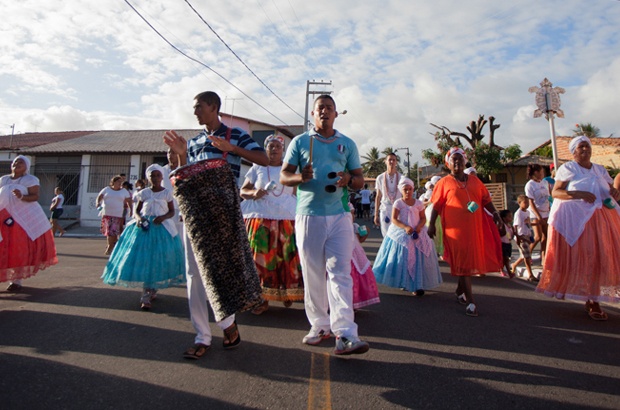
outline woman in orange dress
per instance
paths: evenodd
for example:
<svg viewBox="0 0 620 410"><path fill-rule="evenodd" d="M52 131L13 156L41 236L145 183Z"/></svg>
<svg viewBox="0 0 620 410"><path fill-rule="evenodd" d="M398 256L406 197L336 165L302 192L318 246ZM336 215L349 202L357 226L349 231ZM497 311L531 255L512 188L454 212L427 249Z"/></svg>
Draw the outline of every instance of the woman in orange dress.
<svg viewBox="0 0 620 410"><path fill-rule="evenodd" d="M22 280L35 275L40 270L58 263L51 226L43 210L38 202L40 184L38 178L29 174L30 162L27 157L19 155L15 158L11 165L12 174L0 177L0 282L9 281L8 292L19 292L22 288Z"/></svg>
<svg viewBox="0 0 620 410"><path fill-rule="evenodd" d="M472 292L471 276L500 271L502 266L501 242L498 231L492 222L501 223L501 219L491 200L490 194L482 182L477 177L464 174L466 159L465 153L461 148L452 147L445 156L446 165L452 173L435 184L431 200L433 207L428 232L429 236L434 237L436 233L435 223L438 216L441 217L443 232L444 253L443 258L450 266L451 275L459 278L456 293L459 304L467 305L465 313L469 316L477 316L478 312ZM484 212L481 207L489 211L493 217Z"/></svg>
<svg viewBox="0 0 620 410"><path fill-rule="evenodd" d="M590 140L583 135L572 139L568 147L575 160L566 163L559 168L556 174L556 180L552 194L554 199L549 218L549 241L541 279L536 291L560 299L571 299L585 302L585 310L593 320L607 320L608 316L600 307L599 302L620 302L620 244L617 240L617 236L620 231L620 208L616 202L620 197L619 191L612 186L613 181L604 167L591 162L592 149Z"/></svg>

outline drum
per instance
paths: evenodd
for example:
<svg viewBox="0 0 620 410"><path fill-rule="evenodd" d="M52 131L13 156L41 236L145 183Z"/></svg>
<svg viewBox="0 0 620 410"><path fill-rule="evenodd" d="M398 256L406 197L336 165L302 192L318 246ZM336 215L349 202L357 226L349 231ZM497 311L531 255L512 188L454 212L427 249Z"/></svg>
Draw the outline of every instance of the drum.
<svg viewBox="0 0 620 410"><path fill-rule="evenodd" d="M178 168L169 175L174 187L174 196L178 202L192 249L194 253L205 289L216 320L219 321L233 314L250 309L262 303L260 280L255 266L240 208L240 198L236 180L227 161L223 159L211 159L197 162Z"/></svg>

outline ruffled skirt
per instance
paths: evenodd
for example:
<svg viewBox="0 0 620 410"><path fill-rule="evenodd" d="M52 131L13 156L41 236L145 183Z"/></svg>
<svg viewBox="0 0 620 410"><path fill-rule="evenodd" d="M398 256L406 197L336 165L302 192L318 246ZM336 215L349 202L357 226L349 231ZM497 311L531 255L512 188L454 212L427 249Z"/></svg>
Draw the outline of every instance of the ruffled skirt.
<svg viewBox="0 0 620 410"><path fill-rule="evenodd" d="M18 223L17 224L5 208L0 211L0 233L2 240L0 240L0 282L12 281L27 278L33 276L39 271L58 263L53 235L51 229L46 232L33 241ZM13 221L12 225L9 221Z"/></svg>
<svg viewBox="0 0 620 410"><path fill-rule="evenodd" d="M251 218L245 220L250 246L261 283L263 299L273 301L301 301L304 297L304 290L299 257L295 240L294 228L295 220L277 220L258 218Z"/></svg>
<svg viewBox="0 0 620 410"><path fill-rule="evenodd" d="M395 288L403 288L409 291L426 290L433 289L443 282L436 253L432 251L427 255L416 247L406 247L402 245L388 235L384 239L375 259L373 270L377 282ZM409 253L411 248L415 253L415 262L412 269L408 268ZM426 235L426 239L430 240L425 231L420 235ZM422 240L421 236L418 240Z"/></svg>
<svg viewBox="0 0 620 410"><path fill-rule="evenodd" d="M596 211L586 224L583 232L575 244L571 247L562 236L550 225L545 262L541 278L536 291L543 294L560 299L570 299L582 301L590 300L598 302L620 302L620 243L617 239L620 228L620 217L617 212L603 208Z"/></svg>
<svg viewBox="0 0 620 410"><path fill-rule="evenodd" d="M361 245L356 244L353 254L353 258L351 262L351 274L353 281L353 308L357 309L368 306L373 304L380 303L379 293L376 281L370 262L366 256Z"/></svg>
<svg viewBox="0 0 620 410"><path fill-rule="evenodd" d="M134 223L126 227L112 253L102 276L103 282L110 285L120 285L128 287L139 287L157 289L165 288L185 282L185 263L183 247L179 234L173 238L162 224L156 225L151 220L155 218L150 217L150 229L144 230Z"/></svg>

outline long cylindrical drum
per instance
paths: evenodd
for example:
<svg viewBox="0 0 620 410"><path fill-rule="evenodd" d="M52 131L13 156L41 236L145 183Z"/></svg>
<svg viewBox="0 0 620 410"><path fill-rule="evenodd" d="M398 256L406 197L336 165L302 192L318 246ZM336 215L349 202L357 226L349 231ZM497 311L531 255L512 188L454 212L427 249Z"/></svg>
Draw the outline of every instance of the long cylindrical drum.
<svg viewBox="0 0 620 410"><path fill-rule="evenodd" d="M218 159L201 161L181 167L170 174L174 189L174 197L177 199L191 245L209 301L217 322L235 313L250 309L262 302L260 281L253 258L240 208L240 198L235 178L227 161Z"/></svg>

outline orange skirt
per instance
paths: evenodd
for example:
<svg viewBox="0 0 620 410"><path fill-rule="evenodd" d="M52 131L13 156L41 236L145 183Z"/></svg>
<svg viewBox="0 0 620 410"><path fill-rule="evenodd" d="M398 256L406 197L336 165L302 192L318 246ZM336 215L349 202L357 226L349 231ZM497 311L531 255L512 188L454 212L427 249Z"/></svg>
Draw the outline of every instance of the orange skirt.
<svg viewBox="0 0 620 410"><path fill-rule="evenodd" d="M620 229L620 215L614 210L604 208L595 211L590 220L586 223L584 231L575 244L571 247L562 236L550 224L548 230L548 238L547 251L541 279L536 291L560 299L570 299L582 301L590 300L598 302L620 302L620 241L616 240Z"/></svg>
<svg viewBox="0 0 620 410"><path fill-rule="evenodd" d="M36 239L32 241L23 228L15 222L10 226L4 222L11 216L5 208L0 211L0 233L2 236L2 241L0 241L0 282L3 282L24 279L33 276L40 270L58 263L53 235L51 229L47 231Z"/></svg>

